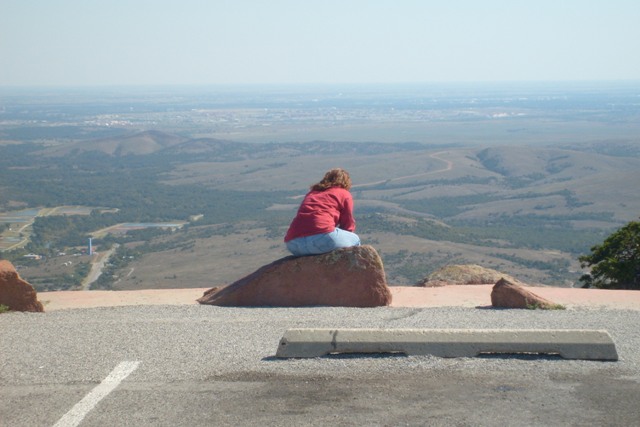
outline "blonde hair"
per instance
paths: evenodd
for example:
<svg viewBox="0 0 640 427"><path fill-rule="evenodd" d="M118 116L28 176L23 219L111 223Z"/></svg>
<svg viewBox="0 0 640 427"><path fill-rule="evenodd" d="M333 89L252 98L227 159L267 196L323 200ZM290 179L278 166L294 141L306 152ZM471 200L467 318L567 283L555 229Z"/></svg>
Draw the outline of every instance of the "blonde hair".
<svg viewBox="0 0 640 427"><path fill-rule="evenodd" d="M340 168L335 168L330 170L325 174L323 179L319 182L311 186L311 190L319 191L323 191L329 188L334 187L340 187L345 189L349 191L352 185L349 173L345 170Z"/></svg>

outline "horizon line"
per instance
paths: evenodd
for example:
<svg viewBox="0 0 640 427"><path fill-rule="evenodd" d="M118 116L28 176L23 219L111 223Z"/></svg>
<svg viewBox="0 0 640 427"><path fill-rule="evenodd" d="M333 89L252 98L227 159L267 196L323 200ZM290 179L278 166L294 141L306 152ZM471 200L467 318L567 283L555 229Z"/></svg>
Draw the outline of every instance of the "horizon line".
<svg viewBox="0 0 640 427"><path fill-rule="evenodd" d="M413 86L442 86L519 85L596 84L640 84L640 79L581 79L571 80L567 79L549 80L475 80L453 81L426 81L404 82L265 82L243 83L238 82L232 83L128 83L64 84L0 84L0 90L13 89L98 89L121 88L200 88L204 87L227 88L260 87L284 88L289 87L359 87L386 86L390 87Z"/></svg>

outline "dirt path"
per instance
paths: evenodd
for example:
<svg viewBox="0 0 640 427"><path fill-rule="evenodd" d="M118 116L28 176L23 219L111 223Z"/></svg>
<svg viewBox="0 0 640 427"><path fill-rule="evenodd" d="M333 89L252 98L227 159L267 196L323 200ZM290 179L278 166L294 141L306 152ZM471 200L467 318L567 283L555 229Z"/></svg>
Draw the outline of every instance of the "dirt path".
<svg viewBox="0 0 640 427"><path fill-rule="evenodd" d="M108 234L113 230L121 226L123 224L114 224L116 225L109 226L99 230L92 232L91 235L94 238L101 238Z"/></svg>
<svg viewBox="0 0 640 427"><path fill-rule="evenodd" d="M401 180L420 177L449 171L453 169L453 162L439 157L439 155L446 154L447 150L431 154L428 156L434 159L439 160L445 163L445 167L444 168L422 173L415 174L398 177L389 179L366 183L355 185L351 188L360 188L388 183Z"/></svg>

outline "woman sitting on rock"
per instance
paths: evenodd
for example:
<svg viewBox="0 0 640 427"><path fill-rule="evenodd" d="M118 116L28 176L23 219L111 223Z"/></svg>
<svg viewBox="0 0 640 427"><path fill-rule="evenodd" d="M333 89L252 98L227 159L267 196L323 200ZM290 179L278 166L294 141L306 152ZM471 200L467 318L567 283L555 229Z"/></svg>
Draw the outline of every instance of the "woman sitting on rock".
<svg viewBox="0 0 640 427"><path fill-rule="evenodd" d="M354 233L356 225L353 216L353 200L350 192L351 180L348 172L342 169L337 168L329 170L321 181L313 185L302 202L289 228L284 240L289 251L295 256L313 255L330 252L335 249L360 245L360 238Z"/></svg>

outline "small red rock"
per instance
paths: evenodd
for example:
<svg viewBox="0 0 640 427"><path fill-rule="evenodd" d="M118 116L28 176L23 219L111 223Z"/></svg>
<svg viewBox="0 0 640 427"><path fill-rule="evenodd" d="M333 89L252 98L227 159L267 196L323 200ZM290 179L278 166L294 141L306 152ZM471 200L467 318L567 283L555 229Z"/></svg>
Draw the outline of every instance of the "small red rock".
<svg viewBox="0 0 640 427"><path fill-rule="evenodd" d="M559 305L551 301L537 295L525 289L524 287L502 278L493 286L491 294L491 299L493 307L506 308L516 308L525 309L529 308L550 309L559 307Z"/></svg>
<svg viewBox="0 0 640 427"><path fill-rule="evenodd" d="M12 263L6 260L0 260L0 304L7 306L14 311L45 312L42 303L38 301L36 292L32 285L27 282L20 277Z"/></svg>

